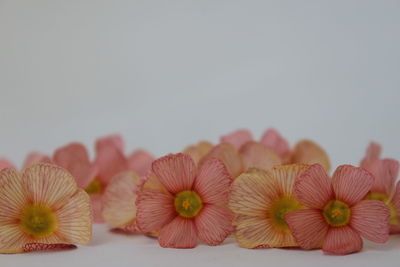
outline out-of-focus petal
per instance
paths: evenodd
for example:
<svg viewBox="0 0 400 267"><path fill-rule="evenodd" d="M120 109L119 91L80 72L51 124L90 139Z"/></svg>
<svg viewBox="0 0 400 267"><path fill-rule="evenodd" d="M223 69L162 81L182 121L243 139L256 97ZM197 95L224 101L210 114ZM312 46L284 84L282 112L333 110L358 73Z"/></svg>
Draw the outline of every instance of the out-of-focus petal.
<svg viewBox="0 0 400 267"><path fill-rule="evenodd" d="M223 136L220 138L220 142L223 143L229 143L233 145L238 149L244 144L247 142L254 140L250 131L246 129L240 129L233 132Z"/></svg>
<svg viewBox="0 0 400 267"><path fill-rule="evenodd" d="M183 150L183 153L186 154L190 155L196 164L198 164L204 156L205 156L210 152L213 147L213 144L207 141L201 141L195 145L191 145L187 147Z"/></svg>
<svg viewBox="0 0 400 267"><path fill-rule="evenodd" d="M380 192L386 194L387 196L391 196L393 192L394 184L399 172L399 161L392 159L384 159L380 160L376 160L365 162L362 167L369 171L375 177L373 185L371 189L372 192Z"/></svg>
<svg viewBox="0 0 400 267"><path fill-rule="evenodd" d="M4 158L0 158L0 172L3 169L7 168L11 168L16 169L15 165L8 160Z"/></svg>
<svg viewBox="0 0 400 267"><path fill-rule="evenodd" d="M129 169L135 172L140 176L142 176L146 175L151 168L151 165L154 160L154 158L151 154L144 150L136 150L127 158L129 167Z"/></svg>
<svg viewBox="0 0 400 267"><path fill-rule="evenodd" d="M51 161L50 157L42 153L38 152L30 152L26 157L23 164L23 170L35 163L51 163Z"/></svg>
<svg viewBox="0 0 400 267"><path fill-rule="evenodd" d="M330 161L328 156L324 149L312 141L310 140L303 140L298 142L295 147L292 153L291 162L294 163L299 163L312 165L317 163L323 166L328 174L330 170Z"/></svg>
<svg viewBox="0 0 400 267"><path fill-rule="evenodd" d="M250 141L252 142L248 142L242 146L239 152L243 160L244 170L246 170L251 167L255 167L259 168L268 169L272 168L274 166L281 165L282 161L280 157L273 150L258 142Z"/></svg>
<svg viewBox="0 0 400 267"><path fill-rule="evenodd" d="M362 160L360 164L361 167L365 167L364 165L369 162L377 160L380 158L381 152L382 150L381 145L375 142L371 142L368 147L367 147L365 156Z"/></svg>
<svg viewBox="0 0 400 267"><path fill-rule="evenodd" d="M276 129L271 128L266 130L261 139L261 143L275 151L281 158L286 158L291 155L289 154L291 153L290 148L288 141L284 138L282 136Z"/></svg>

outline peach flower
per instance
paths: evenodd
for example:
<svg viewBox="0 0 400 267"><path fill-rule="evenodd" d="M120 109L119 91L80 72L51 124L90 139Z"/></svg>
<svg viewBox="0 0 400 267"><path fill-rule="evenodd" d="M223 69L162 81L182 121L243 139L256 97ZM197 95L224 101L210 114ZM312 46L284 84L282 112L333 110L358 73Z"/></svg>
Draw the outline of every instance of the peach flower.
<svg viewBox="0 0 400 267"><path fill-rule="evenodd" d="M207 161L197 168L191 157L185 154L180 153L165 156L153 162L152 167L153 175L149 176L150 181L143 185L137 199L137 226L143 232L152 232L159 231L158 236L159 243L162 247L181 248L191 248L195 247L198 239L209 245L217 245L223 242L226 237L233 232L232 222L233 216L225 205L227 201L232 180L223 163L219 160L214 158Z"/></svg>
<svg viewBox="0 0 400 267"><path fill-rule="evenodd" d="M386 205L380 201L372 200L363 200L371 188L374 182L374 177L365 169L347 165L339 166L334 173L331 181L323 167L318 164L314 164L296 178L294 189L295 194L302 204L310 208L295 211L288 213L285 218L297 243L304 249L322 248L324 252L335 254L347 254L361 251L363 244L361 237L377 243L385 243L389 237L389 229L388 225L390 213Z"/></svg>
<svg viewBox="0 0 400 267"><path fill-rule="evenodd" d="M20 253L35 250L71 247L74 243L85 244L91 240L91 219L89 197L83 190L79 189L73 177L65 170L57 166L44 163L38 163L26 168L22 174L17 173L14 169L9 168L3 169L0 174L0 253Z"/></svg>

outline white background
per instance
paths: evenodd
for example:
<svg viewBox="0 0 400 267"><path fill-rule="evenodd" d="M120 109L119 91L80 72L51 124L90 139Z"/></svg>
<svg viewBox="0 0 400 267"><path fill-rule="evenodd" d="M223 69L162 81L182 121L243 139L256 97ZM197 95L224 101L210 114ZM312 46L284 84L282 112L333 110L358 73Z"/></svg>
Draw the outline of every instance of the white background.
<svg viewBox="0 0 400 267"><path fill-rule="evenodd" d="M251 129L257 139L267 127L274 126L293 144L300 138L309 137L320 143L329 152L334 166L345 163L358 164L369 141L376 140L384 145L384 156L400 158L400 131L399 108L400 84L400 1L194 1L116 1L0 0L0 156L6 156L20 166L27 152L35 150L51 153L59 146L72 141L82 141L91 148L96 137L113 133L123 133L128 151L142 146L158 156L179 151L188 144L204 139L216 142L221 135L242 126ZM400 262L400 237L383 246L369 245L366 252L346 257L323 257L320 251L306 253L298 251L274 250L251 251L237 248L235 244L214 248L202 247L189 251L161 250L155 241L142 237L105 234L104 227L96 227L94 245L69 252L41 255L0 256L1 266L21 265L42 266L46 263L63 266L73 263L95 263L99 266L119 265L140 266L171 263L184 266L213 264L218 265L317 265L336 266L351 263L388 266Z"/></svg>

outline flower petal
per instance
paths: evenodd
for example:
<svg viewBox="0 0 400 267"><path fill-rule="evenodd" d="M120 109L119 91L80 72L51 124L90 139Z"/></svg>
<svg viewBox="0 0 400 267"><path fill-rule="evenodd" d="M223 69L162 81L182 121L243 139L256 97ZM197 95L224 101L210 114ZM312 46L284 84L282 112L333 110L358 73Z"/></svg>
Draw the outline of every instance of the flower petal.
<svg viewBox="0 0 400 267"><path fill-rule="evenodd" d="M382 201L372 200L363 200L356 204L352 209L351 227L360 233L362 237L377 243L384 243L388 241L389 237L389 226L390 212L387 206Z"/></svg>
<svg viewBox="0 0 400 267"><path fill-rule="evenodd" d="M127 171L128 169L128 162L124 155L122 138L118 135L113 135L115 136L110 136L101 138L96 141L95 147L96 151L96 155L95 164L97 165L99 178L106 185L112 178L112 177L120 172Z"/></svg>
<svg viewBox="0 0 400 267"><path fill-rule="evenodd" d="M227 201L229 194L232 181L233 181L225 166L221 160L215 158L211 158L201 165L198 176L196 178L194 183L193 188L201 197L203 202L208 203L216 203L220 202Z"/></svg>
<svg viewBox="0 0 400 267"><path fill-rule="evenodd" d="M166 187L168 191L174 194L182 191L191 189L196 175L196 167L193 161L190 156L180 153L176 154L171 154L163 157L154 161L152 166L153 171L161 183Z"/></svg>
<svg viewBox="0 0 400 267"><path fill-rule="evenodd" d="M136 217L136 188L139 181L139 176L132 172L126 172L115 176L107 187L105 192L103 196L103 216L106 222L114 228L122 228L131 223Z"/></svg>
<svg viewBox="0 0 400 267"><path fill-rule="evenodd" d="M150 232L159 230L165 225L172 221L177 215L174 204L174 198L167 192L162 191L158 190L143 190L138 196L136 201L137 211L136 219L138 228L143 232Z"/></svg>
<svg viewBox="0 0 400 267"><path fill-rule="evenodd" d="M261 139L261 143L270 148L274 150L281 158L285 158L289 156L291 152L290 147L288 141L284 138L282 136L276 129L270 128L263 135Z"/></svg>
<svg viewBox="0 0 400 267"><path fill-rule="evenodd" d="M361 167L365 167L364 164L369 163L367 162L378 160L380 157L382 148L381 147L378 143L372 142L371 142L367 148L365 157L363 158L360 164Z"/></svg>
<svg viewBox="0 0 400 267"><path fill-rule="evenodd" d="M0 240L0 253L8 254L17 253L22 253L24 244L30 241L27 235L22 232L18 223L15 223L15 220L4 220L5 218L0 219L0 233L1 231Z"/></svg>
<svg viewBox="0 0 400 267"><path fill-rule="evenodd" d="M276 166L271 170L273 178L274 177L275 177L277 189L280 195L291 196L294 194L294 186L296 178L300 175L311 166L308 165L298 164L290 164L292 165Z"/></svg>
<svg viewBox="0 0 400 267"><path fill-rule="evenodd" d="M251 173L244 173L237 178L233 183L229 203L229 208L235 213L244 215L265 217L266 214L271 204L271 201L277 198L279 194L274 178L271 173L263 170L257 170L253 169Z"/></svg>
<svg viewBox="0 0 400 267"><path fill-rule="evenodd" d="M0 174L0 221L4 218L9 218L14 220L19 218L20 212L21 210L28 201L25 196L22 189L22 180L20 175L15 170L10 168L6 168L1 171Z"/></svg>
<svg viewBox="0 0 400 267"><path fill-rule="evenodd" d="M312 165L317 163L323 166L325 170L329 173L330 169L330 161L328 156L324 149L312 141L310 140L303 140L298 142L295 147L291 159L291 163L299 163Z"/></svg>
<svg viewBox="0 0 400 267"><path fill-rule="evenodd" d="M77 143L72 143L58 149L54 152L53 159L54 163L64 168L70 172L75 178L77 183L80 188L86 188L94 177L97 171L94 166L90 161L88 153L84 145Z"/></svg>
<svg viewBox="0 0 400 267"><path fill-rule="evenodd" d="M103 207L103 199L102 195L98 194L91 194L89 195L90 197L91 208L93 219L93 223L103 223L105 222L103 216L102 217Z"/></svg>
<svg viewBox="0 0 400 267"><path fill-rule="evenodd" d="M329 229L323 245L323 251L334 254L343 255L352 253L360 251L362 248L362 241L360 235L354 230L348 226L342 227L330 227Z"/></svg>
<svg viewBox="0 0 400 267"><path fill-rule="evenodd" d="M374 181L374 177L369 172L362 168L356 167L349 165L340 165L335 171L333 175L332 182L333 189L335 193L337 199L342 201L352 206L362 200L371 189Z"/></svg>
<svg viewBox="0 0 400 267"><path fill-rule="evenodd" d="M281 165L282 163L281 158L271 149L258 142L251 141L244 144L241 148L239 152L243 160L244 170L246 170L251 167L255 167L259 168L268 169L272 168L274 166Z"/></svg>
<svg viewBox="0 0 400 267"><path fill-rule="evenodd" d="M3 169L7 168L11 168L16 169L15 165L8 160L4 158L0 158L0 172Z"/></svg>
<svg viewBox="0 0 400 267"><path fill-rule="evenodd" d="M158 239L159 239L160 246L164 247L173 248L192 248L196 246L197 238L196 228L193 220L184 218L179 216L178 215L175 219L161 229Z"/></svg>
<svg viewBox="0 0 400 267"><path fill-rule="evenodd" d="M396 210L398 214L400 220L400 181L398 181L396 186L395 191L393 195L392 201L393 205Z"/></svg>
<svg viewBox="0 0 400 267"><path fill-rule="evenodd" d="M228 134L221 137L220 140L221 143L229 143L233 145L238 149L244 144L249 141L252 141L253 139L252 135L250 131L246 129L240 129Z"/></svg>
<svg viewBox="0 0 400 267"><path fill-rule="evenodd" d="M27 168L31 165L35 163L51 163L51 159L46 155L42 153L38 152L32 152L28 154L24 161L23 166L23 170Z"/></svg>
<svg viewBox="0 0 400 267"><path fill-rule="evenodd" d="M58 226L57 230L55 234L65 239L69 243L87 244L91 240L92 230L91 212L90 203L90 199L87 193L83 189L78 189L78 191L68 200L66 204L57 210L56 211L57 216Z"/></svg>
<svg viewBox="0 0 400 267"><path fill-rule="evenodd" d="M200 213L195 218L195 223L198 233L198 237L208 245L217 245L223 242L227 236L228 236L232 233L234 229L232 225L233 218L233 214L225 207L212 204L206 204L202 209Z"/></svg>
<svg viewBox="0 0 400 267"><path fill-rule="evenodd" d="M135 172L140 176L142 176L146 175L149 170L151 169L151 165L154 160L154 158L151 154L146 151L142 150L136 150L129 156L127 160L128 160L129 169Z"/></svg>
<svg viewBox="0 0 400 267"><path fill-rule="evenodd" d="M186 154L190 155L196 164L198 164L204 156L205 156L210 152L213 147L213 144L207 141L201 141L195 145L191 145L187 147L183 150L183 153Z"/></svg>
<svg viewBox="0 0 400 267"><path fill-rule="evenodd" d="M236 229L234 235L236 240L241 247L248 248L258 248L281 247L289 247L296 246L295 240L290 232L286 232L278 231L273 225L270 218L266 217L253 216L243 215L237 215L234 221L234 225Z"/></svg>
<svg viewBox="0 0 400 267"><path fill-rule="evenodd" d="M213 158L217 158L221 160L224 164L232 177L235 178L242 173L243 169L243 165L242 160L237 149L231 144L227 143L223 143L216 146L200 161L200 165L207 161L208 159Z"/></svg>
<svg viewBox="0 0 400 267"><path fill-rule="evenodd" d="M384 159L382 160L376 160L365 162L362 167L369 171L375 177L373 185L371 189L372 192L380 192L385 194L389 197L393 192L394 184L399 172L399 161L392 159Z"/></svg>
<svg viewBox="0 0 400 267"><path fill-rule="evenodd" d="M77 185L73 177L65 170L55 165L44 163L38 163L33 165L32 165L25 170L22 177L22 185L25 193L30 202L37 204L43 204L51 206L53 209L57 209L63 206L77 190Z"/></svg>
<svg viewBox="0 0 400 267"><path fill-rule="evenodd" d="M285 215L285 219L288 224L291 231L296 241L301 248L309 250L310 249L321 248L325 237L328 231L329 226L324 219L322 214L320 210L314 209L306 209L302 210L299 210L288 213Z"/></svg>
<svg viewBox="0 0 400 267"><path fill-rule="evenodd" d="M295 182L294 189L295 194L300 201L306 206L311 208L322 209L329 200L333 199L333 192L330 180L322 166L318 164L314 164L297 177Z"/></svg>

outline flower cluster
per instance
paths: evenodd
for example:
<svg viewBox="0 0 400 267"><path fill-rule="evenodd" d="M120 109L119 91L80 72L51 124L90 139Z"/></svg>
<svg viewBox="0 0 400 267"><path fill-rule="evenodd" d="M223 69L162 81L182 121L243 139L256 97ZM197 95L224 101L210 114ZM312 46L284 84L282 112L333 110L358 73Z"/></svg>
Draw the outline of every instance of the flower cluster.
<svg viewBox="0 0 400 267"><path fill-rule="evenodd" d="M167 155L157 159L144 150L138 150L129 155L125 155L123 140L117 135L100 138L95 142L95 156L92 161L84 144L74 143L58 148L51 156L36 152L28 154L20 173L7 159L0 159L0 253L18 253L36 250L68 248L90 242L92 223L107 223L111 228L129 232L137 232L158 238L159 246L173 248L194 248L199 242L212 246L221 244L232 234L241 248L252 248L297 247L305 250L320 249L327 253L343 255L360 251L363 245L362 238L378 243L385 243L391 234L400 234L400 182L396 182L399 170L399 161L392 159L381 159L381 146L375 143L370 144L359 166L343 165L336 168L331 179L329 175L331 166L327 153L317 144L310 140L301 140L293 147L274 129L268 129L258 142L248 130L241 129L221 137L218 145L203 141L185 148L180 153Z"/></svg>

